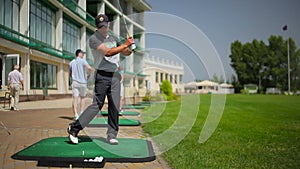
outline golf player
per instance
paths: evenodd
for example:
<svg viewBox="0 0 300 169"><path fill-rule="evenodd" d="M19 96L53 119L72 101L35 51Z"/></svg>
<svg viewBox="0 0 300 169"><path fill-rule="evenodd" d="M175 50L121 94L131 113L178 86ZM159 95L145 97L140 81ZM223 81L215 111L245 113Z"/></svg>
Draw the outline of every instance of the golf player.
<svg viewBox="0 0 300 169"><path fill-rule="evenodd" d="M89 65L85 59L83 59L84 53L81 49L77 49L75 53L76 54L76 58L72 60L69 64L69 68L70 76L72 79L72 83L73 101L72 106L75 119L76 121L79 117L78 113L79 111L81 115L82 110L83 111L85 103L84 101L85 95L86 97L87 83L88 82L87 78L90 74L92 70L91 66ZM78 112L77 107L79 97L80 95L80 109ZM86 70L88 70L87 74Z"/></svg>
<svg viewBox="0 0 300 169"><path fill-rule="evenodd" d="M120 94L120 81L121 77L117 70L119 66L115 61L117 58L117 54L121 53L126 56L130 55L132 51L128 48L134 43L133 37L129 37L123 45L118 38L112 35L108 34L110 23L107 16L103 14L99 14L95 19L95 23L97 28L96 32L90 37L89 41L89 45L91 49L94 59L95 77L95 85L94 92L93 103L86 108L77 120L70 124L67 130L69 134L69 139L72 143L77 144L78 142L78 135L79 131L83 129L98 113L102 109L106 96L108 99L108 117L107 142L110 144L118 144L117 136L119 128L118 119L119 121Z"/></svg>

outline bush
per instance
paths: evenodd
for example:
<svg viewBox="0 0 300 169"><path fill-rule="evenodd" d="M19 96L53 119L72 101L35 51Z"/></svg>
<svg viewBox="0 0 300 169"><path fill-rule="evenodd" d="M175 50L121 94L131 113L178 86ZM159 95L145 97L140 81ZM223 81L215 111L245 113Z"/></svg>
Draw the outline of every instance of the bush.
<svg viewBox="0 0 300 169"><path fill-rule="evenodd" d="M151 100L151 96L150 92L145 93L147 94L142 98L142 101L150 101Z"/></svg>
<svg viewBox="0 0 300 169"><path fill-rule="evenodd" d="M164 80L162 83L161 87L160 85L160 90L162 93L168 95L166 96L171 96L172 92L172 87L171 83L167 80Z"/></svg>
<svg viewBox="0 0 300 169"><path fill-rule="evenodd" d="M171 91L173 91L171 83L167 80L164 80L162 83L161 87L160 85L160 90L163 94L167 95L165 96L166 100L170 101L171 100L176 100L178 99L177 95L176 95Z"/></svg>

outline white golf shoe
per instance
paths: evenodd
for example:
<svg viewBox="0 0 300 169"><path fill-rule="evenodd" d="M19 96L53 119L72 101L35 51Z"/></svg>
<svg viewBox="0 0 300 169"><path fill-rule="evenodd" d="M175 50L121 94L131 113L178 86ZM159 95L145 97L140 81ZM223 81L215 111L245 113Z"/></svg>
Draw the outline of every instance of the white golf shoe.
<svg viewBox="0 0 300 169"><path fill-rule="evenodd" d="M118 144L118 140L114 138L109 138L111 139L108 138L107 140L109 144L113 145L117 145Z"/></svg>
<svg viewBox="0 0 300 169"><path fill-rule="evenodd" d="M71 130L71 126L70 125L67 129L67 131L69 135L69 137L68 137L70 141L74 144L78 144L78 140L77 133L75 133L75 132Z"/></svg>

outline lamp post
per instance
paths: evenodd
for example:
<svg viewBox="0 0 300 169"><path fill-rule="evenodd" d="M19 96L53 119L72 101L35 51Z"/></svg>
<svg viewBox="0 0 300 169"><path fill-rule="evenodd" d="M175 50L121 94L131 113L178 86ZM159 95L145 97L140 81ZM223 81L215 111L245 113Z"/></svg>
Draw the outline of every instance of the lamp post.
<svg viewBox="0 0 300 169"><path fill-rule="evenodd" d="M288 63L288 95L290 95L290 59L289 44L289 39L288 37L287 45L287 49Z"/></svg>
<svg viewBox="0 0 300 169"><path fill-rule="evenodd" d="M288 95L290 95L290 59L289 44L289 38L288 36L287 43L287 50L288 64ZM282 31L287 31L287 25L286 25L282 28L284 30Z"/></svg>

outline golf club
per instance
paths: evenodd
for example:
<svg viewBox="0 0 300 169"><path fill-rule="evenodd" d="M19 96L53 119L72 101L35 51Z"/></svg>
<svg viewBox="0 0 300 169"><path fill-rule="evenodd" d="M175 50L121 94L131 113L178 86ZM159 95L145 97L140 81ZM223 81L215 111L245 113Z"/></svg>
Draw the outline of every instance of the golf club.
<svg viewBox="0 0 300 169"><path fill-rule="evenodd" d="M124 19L124 14L121 6L119 0L117 0L120 12L122 13L121 16L123 19L127 33L128 37L130 37L130 35L127 23L125 17ZM130 47L130 50L134 51L136 48L136 46L134 42Z"/></svg>

